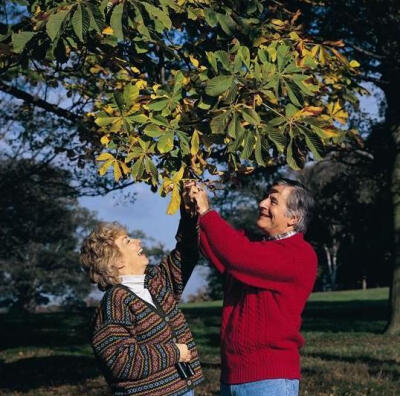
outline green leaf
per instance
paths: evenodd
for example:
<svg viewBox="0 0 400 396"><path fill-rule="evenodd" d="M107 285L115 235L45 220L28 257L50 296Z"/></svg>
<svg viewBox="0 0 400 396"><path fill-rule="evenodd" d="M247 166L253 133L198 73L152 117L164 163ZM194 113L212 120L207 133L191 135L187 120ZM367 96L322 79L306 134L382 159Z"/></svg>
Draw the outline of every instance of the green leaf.
<svg viewBox="0 0 400 396"><path fill-rule="evenodd" d="M151 159L147 157L146 156L145 163L145 168L147 173L151 176L153 185L156 185L158 180L158 171L155 165Z"/></svg>
<svg viewBox="0 0 400 396"><path fill-rule="evenodd" d="M269 128L266 130L268 139L272 141L272 142L280 153L283 153L285 148L286 148L287 142L287 137L278 129L273 128Z"/></svg>
<svg viewBox="0 0 400 396"><path fill-rule="evenodd" d="M302 106L296 96L289 84L286 81L285 84L288 94L289 98L293 104L297 106L302 107Z"/></svg>
<svg viewBox="0 0 400 396"><path fill-rule="evenodd" d="M156 100L156 101L150 104L149 103L149 108L152 110L156 111L160 111L164 109L168 104L170 100L168 98L164 98L162 99Z"/></svg>
<svg viewBox="0 0 400 396"><path fill-rule="evenodd" d="M229 54L225 51L221 50L217 51L216 50L215 55L216 59L220 61L223 67L226 71L231 71L231 67L230 58Z"/></svg>
<svg viewBox="0 0 400 396"><path fill-rule="evenodd" d="M243 108L240 110L244 120L248 122L249 124L256 125L260 124L261 120L257 112L252 108Z"/></svg>
<svg viewBox="0 0 400 396"><path fill-rule="evenodd" d="M242 160L249 159L254 149L254 145L255 141L254 135L248 131L247 132L244 137L244 146L241 154L240 157Z"/></svg>
<svg viewBox="0 0 400 396"><path fill-rule="evenodd" d="M241 46L239 49L238 53L243 62L246 66L249 70L250 68L250 53L249 48L245 46Z"/></svg>
<svg viewBox="0 0 400 396"><path fill-rule="evenodd" d="M322 141L318 135L307 130L302 128L302 131L305 137L306 143L308 147L312 153L315 160L321 160L323 155L324 155L324 146Z"/></svg>
<svg viewBox="0 0 400 396"><path fill-rule="evenodd" d="M26 45L32 38L35 34L34 32L21 32L19 33L13 33L12 36L13 51L16 53L21 53L24 49Z"/></svg>
<svg viewBox="0 0 400 396"><path fill-rule="evenodd" d="M287 148L286 159L289 166L294 170L300 170L301 168L299 159L298 159L294 150L294 141L295 140L291 139Z"/></svg>
<svg viewBox="0 0 400 396"><path fill-rule="evenodd" d="M115 6L113 9L110 20L110 25L113 30L114 30L114 34L119 40L123 40L124 38L122 22L122 20L124 9L124 2L122 2Z"/></svg>
<svg viewBox="0 0 400 396"><path fill-rule="evenodd" d="M131 122L133 122L137 123L142 124L146 123L149 119L145 114L138 114L136 115L127 117L125 118Z"/></svg>
<svg viewBox="0 0 400 396"><path fill-rule="evenodd" d="M228 126L228 135L232 137L232 138L236 138L236 132L238 120L237 119L237 114L238 113L234 112L231 120Z"/></svg>
<svg viewBox="0 0 400 396"><path fill-rule="evenodd" d="M161 136L157 144L157 148L159 152L163 154L169 152L173 149L174 145L174 136L173 132L167 132Z"/></svg>
<svg viewBox="0 0 400 396"><path fill-rule="evenodd" d="M155 137L159 137L164 134L164 132L161 128L156 125L152 124L145 126L144 132L146 135L154 138Z"/></svg>
<svg viewBox="0 0 400 396"><path fill-rule="evenodd" d="M135 102L139 95L139 88L136 86L132 84L127 84L124 88L123 95L123 99L126 106L131 107Z"/></svg>
<svg viewBox="0 0 400 396"><path fill-rule="evenodd" d="M169 17L165 12L158 8L146 2L141 3L143 4L150 17L161 22L164 27L168 29L171 29L172 25L172 23Z"/></svg>
<svg viewBox="0 0 400 396"><path fill-rule="evenodd" d="M290 48L284 44L282 44L278 46L277 51L278 70L281 72L290 60L290 56L289 52Z"/></svg>
<svg viewBox="0 0 400 396"><path fill-rule="evenodd" d="M206 90L207 95L212 96L217 96L221 94L227 90L232 84L233 82L233 76L231 75L221 75L216 77L215 77L210 80L207 82L205 92Z"/></svg>
<svg viewBox="0 0 400 396"><path fill-rule="evenodd" d="M90 24L90 20L89 15L85 8L80 4L79 3L71 19L71 23L74 31L76 35L81 42L85 41L84 40L83 36L85 35L88 29Z"/></svg>
<svg viewBox="0 0 400 396"><path fill-rule="evenodd" d="M300 110L294 106L293 105L289 103L285 108L285 113L286 117L291 117Z"/></svg>
<svg viewBox="0 0 400 396"><path fill-rule="evenodd" d="M93 4L89 3L86 3L89 16L90 20L90 29L94 29L95 30L99 33L101 33L106 26L104 20L104 14L100 11L98 7Z"/></svg>
<svg viewBox="0 0 400 396"><path fill-rule="evenodd" d="M218 22L216 13L211 9L209 8L205 8L204 11L205 20L209 26L214 27L216 26Z"/></svg>
<svg viewBox="0 0 400 396"><path fill-rule="evenodd" d="M139 180L142 178L145 167L144 166L144 162L143 157L141 157L135 162L131 169L131 173L133 178L138 181Z"/></svg>
<svg viewBox="0 0 400 396"><path fill-rule="evenodd" d="M189 142L190 140L188 135L184 132L178 130L177 132L176 130L176 134L179 140L179 145L183 156L190 154L190 147Z"/></svg>
<svg viewBox="0 0 400 396"><path fill-rule="evenodd" d="M52 14L49 18L46 25L46 31L51 40L53 41L57 38L56 37L62 34L62 26L65 19L68 15L70 13L70 9L66 10L63 10Z"/></svg>
<svg viewBox="0 0 400 396"><path fill-rule="evenodd" d="M99 117L97 118L96 118L95 122L99 127L103 127L111 124L119 120L121 120L121 117Z"/></svg>
<svg viewBox="0 0 400 396"><path fill-rule="evenodd" d="M229 118L229 112L223 112L212 119L210 123L210 127L213 134L223 134L225 133L225 129Z"/></svg>
<svg viewBox="0 0 400 396"><path fill-rule="evenodd" d="M255 153L255 157L257 164L261 166L265 166L265 161L263 160L262 153L262 138L259 133L258 135L257 133L255 147L254 151Z"/></svg>
<svg viewBox="0 0 400 396"><path fill-rule="evenodd" d="M218 13L216 15L219 23L222 29L228 36L232 36L233 35L236 28L236 24L230 15Z"/></svg>
<svg viewBox="0 0 400 396"><path fill-rule="evenodd" d="M204 102L203 101L202 99L199 104L198 103L197 107L203 110L207 110L210 109L211 105Z"/></svg>
<svg viewBox="0 0 400 396"><path fill-rule="evenodd" d="M215 73L218 73L217 60L215 55L214 52L210 51L206 51L206 54L208 61L212 67Z"/></svg>

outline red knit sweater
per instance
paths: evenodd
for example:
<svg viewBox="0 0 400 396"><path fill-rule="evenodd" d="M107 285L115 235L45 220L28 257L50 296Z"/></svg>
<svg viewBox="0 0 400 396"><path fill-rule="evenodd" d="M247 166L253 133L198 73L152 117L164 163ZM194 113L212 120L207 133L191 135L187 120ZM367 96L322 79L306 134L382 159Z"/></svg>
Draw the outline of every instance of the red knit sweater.
<svg viewBox="0 0 400 396"><path fill-rule="evenodd" d="M200 234L202 251L207 256L220 272L226 272L227 276L225 288L221 330L221 344L222 366L221 381L228 384L236 384L274 378L296 379L300 378L300 365L299 348L305 343L300 333L301 315L307 299L312 290L316 276L317 264L316 254L300 233L286 239L260 242L252 242L222 219L215 211L210 211L200 218Z"/></svg>

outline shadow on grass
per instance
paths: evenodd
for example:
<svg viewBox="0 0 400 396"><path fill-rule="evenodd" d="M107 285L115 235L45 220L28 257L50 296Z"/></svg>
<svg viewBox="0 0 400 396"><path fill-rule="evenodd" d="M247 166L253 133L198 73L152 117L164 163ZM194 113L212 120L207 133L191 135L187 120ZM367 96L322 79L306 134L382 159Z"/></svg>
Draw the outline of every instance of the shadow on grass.
<svg viewBox="0 0 400 396"><path fill-rule="evenodd" d="M5 389L15 391L25 391L46 386L72 385L81 383L90 378L94 378L100 375L95 359L83 356L78 356L58 355L58 356L27 358L10 363L0 362L0 390Z"/></svg>
<svg viewBox="0 0 400 396"><path fill-rule="evenodd" d="M321 359L325 361L340 362L344 362L353 364L362 363L368 365L368 370L371 376L378 377L376 376L390 378L391 380L396 381L400 380L400 365L396 361L392 359L386 360L381 360L367 356L339 356L331 354L325 353L315 353L311 352L306 354L305 356L310 357L317 358Z"/></svg>
<svg viewBox="0 0 400 396"><path fill-rule="evenodd" d="M87 310L78 313L74 312L63 312L40 314L8 314L0 315L0 349L14 348L30 346L31 347L42 347L49 348L87 344L89 339L89 324L93 310Z"/></svg>
<svg viewBox="0 0 400 396"><path fill-rule="evenodd" d="M351 332L359 332L382 333L386 321L388 317L388 305L387 301L381 300L352 300L350 301L312 301L308 303L303 314L303 325L302 329L306 331Z"/></svg>

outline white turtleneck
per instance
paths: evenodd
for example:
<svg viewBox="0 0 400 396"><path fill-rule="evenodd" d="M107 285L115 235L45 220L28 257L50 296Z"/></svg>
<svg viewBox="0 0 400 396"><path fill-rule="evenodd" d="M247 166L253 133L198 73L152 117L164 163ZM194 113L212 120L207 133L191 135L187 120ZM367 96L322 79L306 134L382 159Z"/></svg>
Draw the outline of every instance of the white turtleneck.
<svg viewBox="0 0 400 396"><path fill-rule="evenodd" d="M151 296L148 290L144 286L145 275L124 275L122 276L121 277L121 284L127 287L139 297L143 300L155 307Z"/></svg>

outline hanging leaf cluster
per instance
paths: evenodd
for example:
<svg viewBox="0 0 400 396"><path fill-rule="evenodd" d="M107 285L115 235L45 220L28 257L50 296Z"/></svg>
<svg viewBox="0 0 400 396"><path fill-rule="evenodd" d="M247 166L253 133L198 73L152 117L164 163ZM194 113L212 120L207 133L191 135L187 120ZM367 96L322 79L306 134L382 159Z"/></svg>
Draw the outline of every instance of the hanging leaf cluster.
<svg viewBox="0 0 400 396"><path fill-rule="evenodd" d="M349 110L358 105L357 94L363 91L357 84L358 61L349 61L341 51L342 42L320 42L304 36L298 23L299 14L280 9L274 2L253 0L242 2L203 0L102 0L61 1L37 0L27 2L28 16L24 22L11 26L8 33L0 37L0 45L7 49L7 58L0 56L0 60L32 82L38 72L34 65L40 64L47 74L63 86L69 96L77 94L87 99L88 107L80 122L101 141L104 152L97 157L100 175L112 169L116 181L126 177L149 184L163 195L171 193L170 214L179 207L179 183L186 178L201 178L205 171L214 174L248 171L257 167L273 166L285 160L292 169L301 169L308 158L321 159L327 150L355 137L357 133L347 125Z"/></svg>

